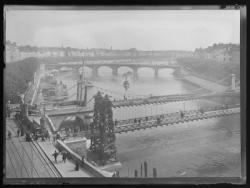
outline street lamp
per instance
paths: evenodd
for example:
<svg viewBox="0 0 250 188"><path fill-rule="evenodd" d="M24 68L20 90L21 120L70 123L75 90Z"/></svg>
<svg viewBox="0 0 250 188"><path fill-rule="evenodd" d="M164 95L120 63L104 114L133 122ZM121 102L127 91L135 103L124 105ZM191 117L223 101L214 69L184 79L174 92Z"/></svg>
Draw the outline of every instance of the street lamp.
<svg viewBox="0 0 250 188"><path fill-rule="evenodd" d="M123 83L123 88L124 86L125 92L124 98L126 101L127 97L126 94L127 96L127 91L129 87L129 83L127 79L128 75L127 74L123 75L125 76L125 79Z"/></svg>

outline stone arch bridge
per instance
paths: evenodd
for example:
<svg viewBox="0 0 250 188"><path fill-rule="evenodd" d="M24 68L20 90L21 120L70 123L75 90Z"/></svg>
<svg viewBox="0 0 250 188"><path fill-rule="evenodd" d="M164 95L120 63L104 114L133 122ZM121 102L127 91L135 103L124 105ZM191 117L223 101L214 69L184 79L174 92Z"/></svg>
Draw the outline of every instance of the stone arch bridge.
<svg viewBox="0 0 250 188"><path fill-rule="evenodd" d="M100 67L108 67L112 69L112 74L113 76L117 76L118 74L118 69L122 67L127 67L133 70L133 75L136 79L138 76L138 70L141 68L150 68L154 70L154 73L155 77L158 77L158 73L160 69L167 68L169 68L174 69L177 74L181 72L181 68L179 65L167 63L165 64L143 63L133 62L115 62L115 61L111 63L85 63L84 66L89 68L92 69L92 75L93 77L97 77L98 75L98 71ZM81 68L82 64L83 63L59 63L55 64L47 64L46 67L48 69L61 69L62 67L66 67L75 69L77 71Z"/></svg>

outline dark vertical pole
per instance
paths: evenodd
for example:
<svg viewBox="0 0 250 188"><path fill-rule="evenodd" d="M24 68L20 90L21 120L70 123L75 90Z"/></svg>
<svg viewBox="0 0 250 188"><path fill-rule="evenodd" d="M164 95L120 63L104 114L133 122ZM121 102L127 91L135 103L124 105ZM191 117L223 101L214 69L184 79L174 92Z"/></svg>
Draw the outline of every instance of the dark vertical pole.
<svg viewBox="0 0 250 188"><path fill-rule="evenodd" d="M85 85L84 98L84 106L88 105L87 104L87 85Z"/></svg>
<svg viewBox="0 0 250 188"><path fill-rule="evenodd" d="M156 168L153 168L153 178L156 178L157 176L157 172Z"/></svg>
<svg viewBox="0 0 250 188"><path fill-rule="evenodd" d="M79 101L79 97L80 89L79 80L77 83L77 92L76 101Z"/></svg>
<svg viewBox="0 0 250 188"><path fill-rule="evenodd" d="M146 179L147 177L147 162L145 160L144 165L144 173Z"/></svg>
<svg viewBox="0 0 250 188"><path fill-rule="evenodd" d="M138 176L138 171L136 170L135 169L134 174L135 178L139 177Z"/></svg>
<svg viewBox="0 0 250 188"><path fill-rule="evenodd" d="M82 74L81 76L80 84L79 88L80 86L79 93L79 101L82 102L82 96L83 92L82 94L83 87Z"/></svg>
<svg viewBox="0 0 250 188"><path fill-rule="evenodd" d="M24 116L26 116L27 118L28 114L28 105L26 104L24 104Z"/></svg>
<svg viewBox="0 0 250 188"><path fill-rule="evenodd" d="M141 163L141 177L143 177L143 165Z"/></svg>

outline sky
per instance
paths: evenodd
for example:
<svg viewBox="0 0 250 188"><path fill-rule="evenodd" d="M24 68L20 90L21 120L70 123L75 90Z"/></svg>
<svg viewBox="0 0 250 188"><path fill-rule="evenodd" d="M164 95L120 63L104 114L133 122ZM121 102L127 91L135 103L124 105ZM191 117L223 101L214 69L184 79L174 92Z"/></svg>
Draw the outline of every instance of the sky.
<svg viewBox="0 0 250 188"><path fill-rule="evenodd" d="M204 48L216 43L240 43L240 10L7 10L5 13L5 33L6 39L21 45L44 46L65 47L69 46L75 48L101 48L124 49L135 48L139 50L185 50L192 51L200 47Z"/></svg>

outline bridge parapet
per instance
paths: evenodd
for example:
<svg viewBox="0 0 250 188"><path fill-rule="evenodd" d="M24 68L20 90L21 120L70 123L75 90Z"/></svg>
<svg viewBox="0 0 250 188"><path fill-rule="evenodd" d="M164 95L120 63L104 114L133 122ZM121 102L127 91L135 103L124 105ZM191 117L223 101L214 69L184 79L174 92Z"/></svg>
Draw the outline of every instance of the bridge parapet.
<svg viewBox="0 0 250 188"><path fill-rule="evenodd" d="M161 115L149 117L148 119L142 119L143 121L132 122L130 121L126 122L122 121L122 125L120 122L116 122L118 126L115 127L115 133L125 133L129 131L133 131L138 130L155 127L174 124L183 123L191 121L206 119L210 118L214 118L222 116L236 114L240 113L240 109L241 108L237 107L236 108L218 109L205 112L199 112L185 113L182 117L180 113L174 113L171 115Z"/></svg>
<svg viewBox="0 0 250 188"><path fill-rule="evenodd" d="M97 77L98 75L98 69L103 66L110 67L112 70L113 75L116 76L118 73L118 69L121 67L128 67L132 69L133 71L134 78L137 78L138 76L138 69L144 67L146 67L154 69L155 74L156 78L158 75L159 69L166 68L171 68L176 69L177 72L180 72L180 66L178 65L161 64L147 63L135 63L130 61L124 62L115 62L115 61L112 63L85 63L84 65L89 68L92 69L92 75L93 77ZM76 64L61 64L57 63L59 64L50 64L45 66L49 66L53 68L62 69L60 68L65 67L80 68L82 65L82 63Z"/></svg>
<svg viewBox="0 0 250 188"><path fill-rule="evenodd" d="M86 160L83 166L83 168L84 168L93 175L95 176L93 177L112 177L113 173L101 170L96 167L87 161ZM68 152L72 160L73 160L79 164L82 164L82 160L81 156L80 156L69 148L66 144L59 140L57 140L57 146L60 150L64 150Z"/></svg>

